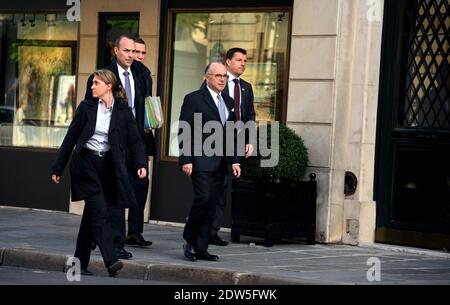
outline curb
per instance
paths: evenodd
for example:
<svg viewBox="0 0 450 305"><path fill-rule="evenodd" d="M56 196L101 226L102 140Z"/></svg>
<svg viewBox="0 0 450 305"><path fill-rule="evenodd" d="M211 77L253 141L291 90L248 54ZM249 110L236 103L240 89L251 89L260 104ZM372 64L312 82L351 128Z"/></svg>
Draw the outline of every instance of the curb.
<svg viewBox="0 0 450 305"><path fill-rule="evenodd" d="M60 255L52 255L44 253L15 249L3 249L3 256L2 265L8 266L21 267L25 268L46 270L53 271L63 271L66 260L66 256Z"/></svg>
<svg viewBox="0 0 450 305"><path fill-rule="evenodd" d="M334 284L320 281L275 277L264 275L249 273L245 273L229 270L209 268L195 267L184 265L156 264L147 264L122 260L124 267L120 272L119 277L139 280L172 281L188 284L213 285L319 285ZM68 267L66 264L70 256L51 254L20 249L10 249L0 248L0 265L7 266L53 271L66 272ZM97 276L109 276L102 260L95 259L91 259L89 266L89 270Z"/></svg>
<svg viewBox="0 0 450 305"><path fill-rule="evenodd" d="M223 285L235 285L239 284L234 281L234 272L228 270L208 268L195 267L184 265L148 265L149 275L148 279L152 280L173 281L188 283L216 285L220 284Z"/></svg>
<svg viewBox="0 0 450 305"><path fill-rule="evenodd" d="M239 276L238 285L336 285L336 283L326 282L319 281L315 280L295 279L278 277L273 277L265 275L261 275L248 273L241 274Z"/></svg>
<svg viewBox="0 0 450 305"><path fill-rule="evenodd" d="M117 277L124 278L140 280L147 280L147 270L146 265L135 262L126 261L122 260L124 266ZM91 259L89 263L89 271L93 272L95 276L110 277L107 271L103 261L98 259ZM67 265L64 261L63 272L67 272ZM68 260L69 256L66 257Z"/></svg>
<svg viewBox="0 0 450 305"><path fill-rule="evenodd" d="M393 245L374 243L359 243L358 246L362 248L365 248L379 250L391 251L399 253L413 254L427 256L432 257L436 257L450 259L450 253L445 251L437 250L431 250L411 247L405 246Z"/></svg>

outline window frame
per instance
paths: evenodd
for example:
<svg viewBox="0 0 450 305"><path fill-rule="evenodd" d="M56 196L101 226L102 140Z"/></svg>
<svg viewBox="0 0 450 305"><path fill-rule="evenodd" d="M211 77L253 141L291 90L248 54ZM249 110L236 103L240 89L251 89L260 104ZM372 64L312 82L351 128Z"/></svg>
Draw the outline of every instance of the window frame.
<svg viewBox="0 0 450 305"><path fill-rule="evenodd" d="M69 7L64 4L63 7L55 4L55 1L49 0L44 0L41 2L33 2L29 10L23 10L23 6L20 1L13 2L0 0L0 4L5 3L9 4L6 6L2 5L2 9L0 9L0 14L28 15L39 14L65 14ZM71 65L76 76L75 81L78 85L79 53L79 44L80 26L81 22L76 20L77 26L77 40L47 40L50 44L52 41L56 41L66 45L66 41L72 48L72 58L75 58ZM0 150L10 150L46 153L53 153L59 150L59 147L56 148L52 147L26 146L16 146L0 144ZM2 94L4 94L5 87L3 83L3 87L0 87ZM2 60L1 65L6 64L6 58L4 61L0 58ZM28 41L25 39L18 39L15 41ZM3 35L1 39L5 39ZM36 3L37 7L34 7Z"/></svg>

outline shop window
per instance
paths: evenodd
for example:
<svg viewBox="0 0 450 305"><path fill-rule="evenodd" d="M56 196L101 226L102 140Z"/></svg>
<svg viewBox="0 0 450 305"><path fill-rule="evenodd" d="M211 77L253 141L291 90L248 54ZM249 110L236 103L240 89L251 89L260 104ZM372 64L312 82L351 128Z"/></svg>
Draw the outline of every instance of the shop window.
<svg viewBox="0 0 450 305"><path fill-rule="evenodd" d="M105 67L110 64L115 55L114 54L114 44L116 39L121 35L126 35L130 37L138 36L139 30L139 13L99 13L99 27L98 46L100 46L98 49L97 64L97 68L100 69Z"/></svg>
<svg viewBox="0 0 450 305"><path fill-rule="evenodd" d="M36 147L55 148L59 147L72 120L76 108L75 93L75 75L78 29L78 22L68 22L65 14L48 13L44 14L14 14L0 14L0 73L0 145L7 146Z"/></svg>
<svg viewBox="0 0 450 305"><path fill-rule="evenodd" d="M257 122L265 121L282 120L282 112L287 96L287 84L288 66L287 62L290 20L289 10L285 10L254 12L208 13L200 13L172 12L171 17L173 26L169 57L171 62L169 74L168 102L170 129L166 135L165 156L174 157L178 156L177 124L172 124L178 121L184 96L188 93L198 89L202 85L205 66L209 63L214 61L225 62L226 50L235 47L246 49L247 53L247 66L242 78L251 83L254 91L254 101Z"/></svg>

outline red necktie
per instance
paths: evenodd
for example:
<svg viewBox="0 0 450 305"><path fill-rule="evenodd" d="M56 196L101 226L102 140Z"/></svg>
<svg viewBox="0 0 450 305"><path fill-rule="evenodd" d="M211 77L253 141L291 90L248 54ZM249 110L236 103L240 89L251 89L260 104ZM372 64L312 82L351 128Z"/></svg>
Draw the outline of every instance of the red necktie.
<svg viewBox="0 0 450 305"><path fill-rule="evenodd" d="M235 111L236 119L238 122L240 119L240 93L239 80L235 78L234 80L233 80L235 84L234 89L234 107Z"/></svg>

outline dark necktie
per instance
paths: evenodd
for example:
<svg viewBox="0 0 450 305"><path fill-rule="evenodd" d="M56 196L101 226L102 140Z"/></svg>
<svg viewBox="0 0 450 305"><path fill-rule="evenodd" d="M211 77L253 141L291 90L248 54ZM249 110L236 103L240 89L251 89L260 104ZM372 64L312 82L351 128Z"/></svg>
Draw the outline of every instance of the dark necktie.
<svg viewBox="0 0 450 305"><path fill-rule="evenodd" d="M240 91L239 80L235 78L233 81L235 83L234 92L234 108L237 122L238 121L240 120Z"/></svg>
<svg viewBox="0 0 450 305"><path fill-rule="evenodd" d="M125 90L127 97L128 101L128 105L130 109L133 109L132 94L131 90L131 86L129 76L130 73L127 71L126 71L123 73L125 77Z"/></svg>

